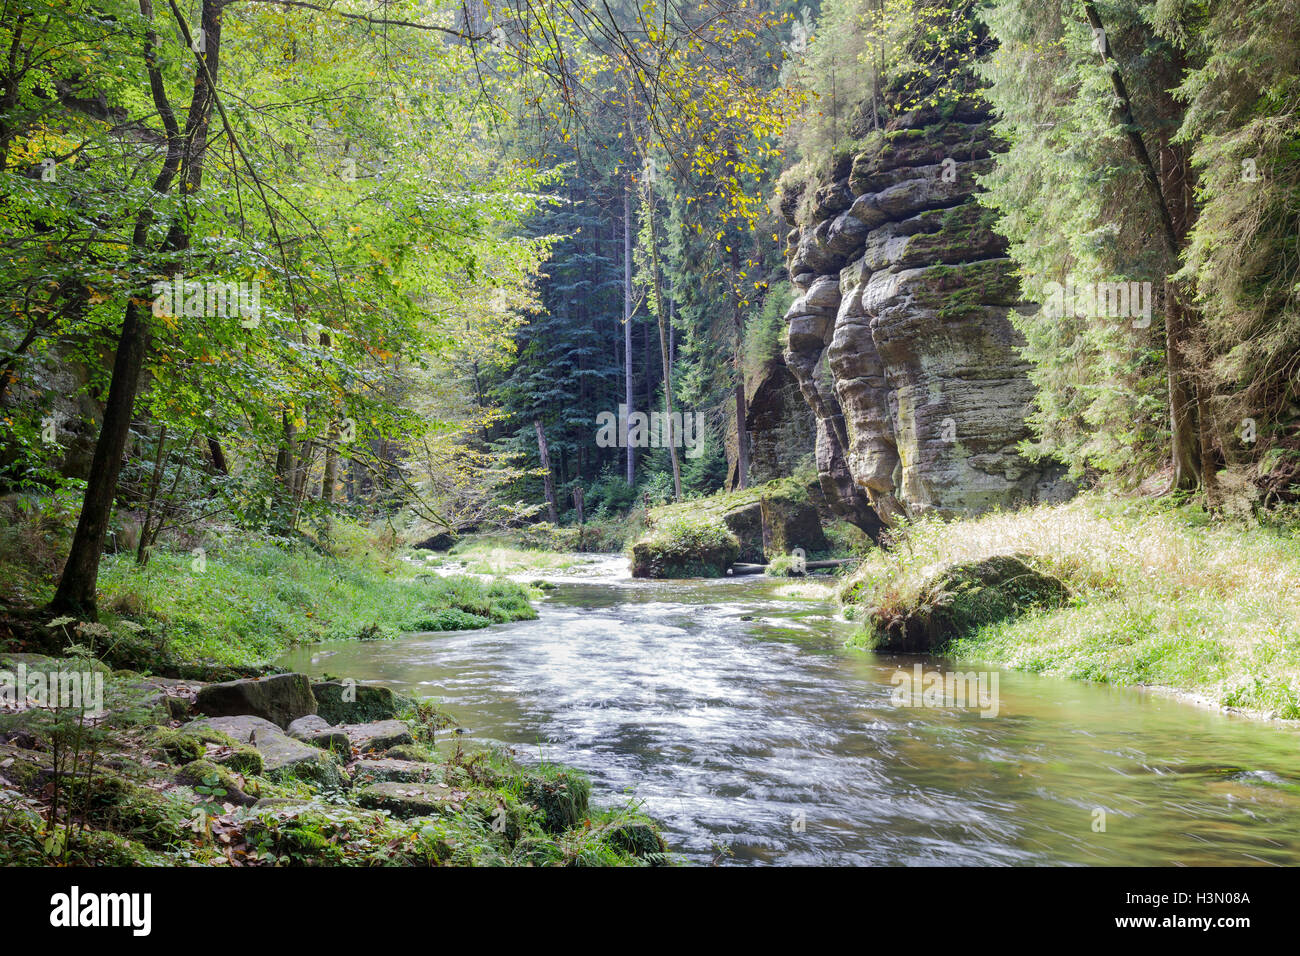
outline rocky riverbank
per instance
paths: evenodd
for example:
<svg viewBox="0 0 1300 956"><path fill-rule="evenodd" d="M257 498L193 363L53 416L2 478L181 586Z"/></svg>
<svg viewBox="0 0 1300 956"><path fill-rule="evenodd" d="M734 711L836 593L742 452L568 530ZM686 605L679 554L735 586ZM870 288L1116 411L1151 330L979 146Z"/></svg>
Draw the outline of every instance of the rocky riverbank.
<svg viewBox="0 0 1300 956"><path fill-rule="evenodd" d="M23 686L4 697L0 718L0 865L27 865L638 865L667 863L671 859L655 825L632 805L600 810L590 805L591 785L582 773L558 766L523 766L508 748L472 743L431 705L400 697L386 689L289 673L213 684L111 670L91 658L0 653L0 673L12 688L21 674ZM102 701L50 697L55 686L102 689Z"/></svg>

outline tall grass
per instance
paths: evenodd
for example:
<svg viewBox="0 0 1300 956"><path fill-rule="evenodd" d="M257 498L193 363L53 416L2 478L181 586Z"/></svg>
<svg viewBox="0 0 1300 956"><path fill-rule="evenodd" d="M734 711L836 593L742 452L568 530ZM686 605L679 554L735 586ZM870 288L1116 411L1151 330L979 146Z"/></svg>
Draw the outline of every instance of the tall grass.
<svg viewBox="0 0 1300 956"><path fill-rule="evenodd" d="M992 661L1031 671L1118 684L1162 684L1202 694L1221 704L1300 719L1300 522L1276 519L1270 526L1214 521L1197 509L1084 496L1069 503L952 522L921 520L903 530L893 550L873 553L840 591L842 602L896 612L915 599L923 583L944 566L998 554L1027 553L1038 568L1063 579L1075 597L1068 607L986 627L949 647L954 656Z"/></svg>

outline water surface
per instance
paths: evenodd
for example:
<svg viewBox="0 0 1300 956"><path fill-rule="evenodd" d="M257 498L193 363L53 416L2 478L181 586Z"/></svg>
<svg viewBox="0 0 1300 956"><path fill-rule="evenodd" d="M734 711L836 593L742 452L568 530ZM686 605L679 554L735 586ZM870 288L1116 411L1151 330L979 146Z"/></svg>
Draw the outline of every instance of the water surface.
<svg viewBox="0 0 1300 956"><path fill-rule="evenodd" d="M440 701L476 737L508 742L526 759L557 761L589 771L604 802L634 798L663 823L672 849L695 861L751 864L978 865L1091 864L1116 865L1300 865L1300 729L1221 714L1156 694L1001 671L997 717L983 717L971 707L897 707L891 677L918 659L880 656L842 646L850 625L834 620L828 605L782 597L777 583L761 578L684 582L632 582L622 561L604 561L581 575L558 575L535 620L468 632L410 635L391 642L342 642L298 647L280 663L316 675L326 671Z"/></svg>

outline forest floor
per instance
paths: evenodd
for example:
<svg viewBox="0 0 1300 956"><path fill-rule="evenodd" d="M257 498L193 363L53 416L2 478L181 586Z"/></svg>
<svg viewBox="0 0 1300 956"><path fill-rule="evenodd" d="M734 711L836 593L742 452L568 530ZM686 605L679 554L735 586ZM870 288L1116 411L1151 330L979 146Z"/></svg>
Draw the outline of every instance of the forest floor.
<svg viewBox="0 0 1300 956"><path fill-rule="evenodd" d="M1025 554L1033 566L1062 580L1072 595L1064 608L1040 610L980 628L945 647L945 656L964 661L981 661L1032 672L1117 685L1165 687L1195 700L1264 717L1300 719L1300 521L1294 513L1281 512L1248 521L1215 520L1198 508L1140 499L1104 498L1090 493L1065 504L949 522L924 520L907 527L890 550L873 552L840 590L847 615L867 621L870 609L906 607L941 568L1001 554ZM868 647L874 638L867 624L857 640Z"/></svg>

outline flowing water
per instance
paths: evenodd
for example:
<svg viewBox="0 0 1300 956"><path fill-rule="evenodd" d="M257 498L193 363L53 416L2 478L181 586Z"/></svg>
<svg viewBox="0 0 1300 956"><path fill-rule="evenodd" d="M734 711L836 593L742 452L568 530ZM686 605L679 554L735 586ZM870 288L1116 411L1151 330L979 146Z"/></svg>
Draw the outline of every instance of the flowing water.
<svg viewBox="0 0 1300 956"><path fill-rule="evenodd" d="M557 575L536 620L466 632L409 635L393 642L345 642L299 647L280 662L296 670L352 677L440 701L476 738L508 742L525 758L566 763L591 773L597 802L635 799L664 824L671 848L693 861L758 864L1090 864L1113 865L1300 864L1300 730L1218 713L1155 694L999 670L997 716L984 716L974 707L896 705L894 674L911 671L917 659L880 656L842 646L849 626L832 618L828 604L782 597L782 585L760 577L686 582L644 582L626 578L626 562L608 559L577 575Z"/></svg>

